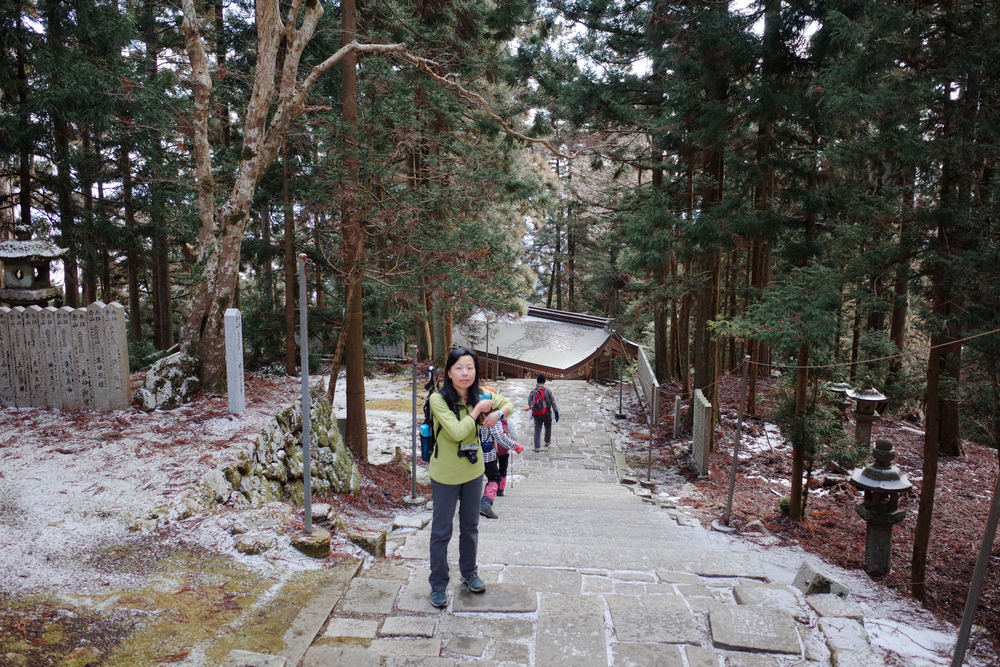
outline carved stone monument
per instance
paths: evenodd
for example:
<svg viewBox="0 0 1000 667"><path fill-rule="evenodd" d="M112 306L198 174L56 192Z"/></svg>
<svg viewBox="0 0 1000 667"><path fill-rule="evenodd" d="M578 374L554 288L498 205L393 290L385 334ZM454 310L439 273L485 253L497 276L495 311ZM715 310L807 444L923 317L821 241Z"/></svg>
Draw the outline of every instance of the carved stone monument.
<svg viewBox="0 0 1000 667"><path fill-rule="evenodd" d="M226 349L227 377L229 412L235 414L241 414L245 409L244 363L241 313L238 309L230 308L224 313Z"/></svg>

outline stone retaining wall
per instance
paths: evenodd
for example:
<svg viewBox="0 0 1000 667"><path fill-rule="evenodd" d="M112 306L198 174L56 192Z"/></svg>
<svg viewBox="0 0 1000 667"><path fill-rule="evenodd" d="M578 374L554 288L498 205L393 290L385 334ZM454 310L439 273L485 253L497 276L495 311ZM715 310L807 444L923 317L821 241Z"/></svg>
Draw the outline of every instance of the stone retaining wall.
<svg viewBox="0 0 1000 667"><path fill-rule="evenodd" d="M304 498L301 400L277 413L261 433L249 439L235 455L236 460L207 475L197 491L195 500L201 506L225 505L238 508L256 508L275 501L286 501L302 506ZM311 386L310 427L311 488L314 495L345 493L359 494L361 487L360 472L337 427L323 380Z"/></svg>

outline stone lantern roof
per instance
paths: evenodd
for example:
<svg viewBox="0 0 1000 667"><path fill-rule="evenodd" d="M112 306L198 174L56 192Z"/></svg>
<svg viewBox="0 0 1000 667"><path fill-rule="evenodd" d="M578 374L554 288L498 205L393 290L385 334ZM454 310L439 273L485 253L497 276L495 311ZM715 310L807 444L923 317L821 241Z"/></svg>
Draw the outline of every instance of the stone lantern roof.
<svg viewBox="0 0 1000 667"><path fill-rule="evenodd" d="M65 248L60 248L48 240L37 239L24 241L20 240L10 240L0 242L0 261L25 260L32 262L48 261L59 258L69 250Z"/></svg>

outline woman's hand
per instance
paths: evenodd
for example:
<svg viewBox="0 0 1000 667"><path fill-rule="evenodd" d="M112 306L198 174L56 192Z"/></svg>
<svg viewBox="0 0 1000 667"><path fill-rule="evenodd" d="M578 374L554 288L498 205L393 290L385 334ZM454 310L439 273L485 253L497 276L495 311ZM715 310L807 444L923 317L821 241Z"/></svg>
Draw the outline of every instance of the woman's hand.
<svg viewBox="0 0 1000 667"><path fill-rule="evenodd" d="M490 412L493 408L493 399L483 399L478 402L473 409L473 418L476 419L482 415Z"/></svg>

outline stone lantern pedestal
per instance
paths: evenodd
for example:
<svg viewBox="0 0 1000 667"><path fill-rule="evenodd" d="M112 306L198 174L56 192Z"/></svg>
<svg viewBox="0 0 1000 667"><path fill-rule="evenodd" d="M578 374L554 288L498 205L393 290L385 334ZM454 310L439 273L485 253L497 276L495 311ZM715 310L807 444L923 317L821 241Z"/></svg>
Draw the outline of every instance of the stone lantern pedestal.
<svg viewBox="0 0 1000 667"><path fill-rule="evenodd" d="M850 391L850 387L847 383L841 382L829 384L827 389L836 396L836 404L840 411L842 418L846 416L847 409L851 405L847 399L847 392Z"/></svg>
<svg viewBox="0 0 1000 667"><path fill-rule="evenodd" d="M891 464L895 456L892 450L892 443L886 439L878 439L873 450L874 463L866 468L854 470L849 483L864 492L864 499L854 507L867 524L865 560L865 570L870 574L876 576L887 574L891 571L891 555L892 527L905 519L906 511L897 508L900 494L910 491L912 486L899 469Z"/></svg>

